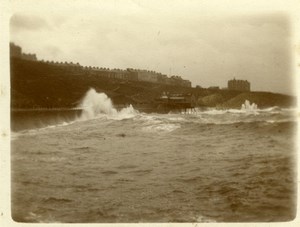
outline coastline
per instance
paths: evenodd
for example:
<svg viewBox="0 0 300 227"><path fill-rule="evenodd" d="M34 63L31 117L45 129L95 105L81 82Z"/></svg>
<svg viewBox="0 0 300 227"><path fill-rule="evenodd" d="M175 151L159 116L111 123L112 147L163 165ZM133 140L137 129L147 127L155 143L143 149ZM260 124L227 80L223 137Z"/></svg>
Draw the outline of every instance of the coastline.
<svg viewBox="0 0 300 227"><path fill-rule="evenodd" d="M296 107L296 97L287 95L268 92L250 91L240 91L223 89L179 86L141 81L131 81L113 78L106 78L90 73L83 71L73 71L67 67L49 66L45 63L11 58L11 109L62 109L77 108L86 93L90 88L94 88L97 93L105 93L112 101L115 106L127 106L132 105L139 109L143 109L147 111L156 110L158 105L156 100L165 92L179 94L188 94L192 96L193 100L193 106L202 108L213 107L220 109L235 108L240 108L243 103L248 100L257 104L259 108L266 108L276 106L283 108Z"/></svg>

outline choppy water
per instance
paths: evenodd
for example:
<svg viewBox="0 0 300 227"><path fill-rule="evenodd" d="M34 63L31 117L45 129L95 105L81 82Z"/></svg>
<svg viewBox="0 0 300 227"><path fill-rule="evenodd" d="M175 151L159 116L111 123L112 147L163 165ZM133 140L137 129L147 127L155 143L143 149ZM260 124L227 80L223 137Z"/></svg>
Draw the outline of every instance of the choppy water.
<svg viewBox="0 0 300 227"><path fill-rule="evenodd" d="M225 111L215 110L199 111L187 114L146 114L137 112L131 107L119 111L111 110L112 106L106 103L103 107L89 109L76 121L55 126L13 133L12 148L12 212L14 220L24 222L193 222L256 222L292 220L295 216L296 188L296 169L295 136L296 123L293 111L276 108L261 110L229 110Z"/></svg>

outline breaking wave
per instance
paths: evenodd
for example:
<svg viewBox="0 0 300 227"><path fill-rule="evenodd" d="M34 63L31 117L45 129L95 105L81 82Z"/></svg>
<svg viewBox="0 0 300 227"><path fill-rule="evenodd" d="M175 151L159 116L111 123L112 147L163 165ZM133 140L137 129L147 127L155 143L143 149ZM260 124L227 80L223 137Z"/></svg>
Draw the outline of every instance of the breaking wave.
<svg viewBox="0 0 300 227"><path fill-rule="evenodd" d="M265 123L269 124L278 123L291 122L295 122L297 118L297 113L296 109L281 108L277 106L261 109L254 103L251 104L248 100L245 100L244 104L242 104L240 109L229 109L207 108L205 109L201 108L197 108L190 110L186 112L182 112L181 115L185 115L185 118L188 122L196 124L216 124L221 125L225 124L248 123Z"/></svg>
<svg viewBox="0 0 300 227"><path fill-rule="evenodd" d="M124 108L119 111L114 107L112 102L110 98L104 93L97 93L92 87L86 94L82 101L78 107L83 109L81 115L78 120L87 120L105 116L111 119L121 120L124 119L131 118L138 114L139 112L132 107L132 105L127 106L129 107Z"/></svg>

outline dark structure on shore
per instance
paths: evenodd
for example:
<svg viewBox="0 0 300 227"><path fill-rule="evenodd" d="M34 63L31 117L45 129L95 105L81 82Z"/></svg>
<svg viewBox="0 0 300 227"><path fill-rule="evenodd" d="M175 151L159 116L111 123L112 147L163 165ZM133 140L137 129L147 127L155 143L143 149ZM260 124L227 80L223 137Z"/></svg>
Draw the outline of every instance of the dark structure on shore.
<svg viewBox="0 0 300 227"><path fill-rule="evenodd" d="M237 80L234 78L233 80L229 80L228 83L228 90L243 91L250 91L250 83L246 80Z"/></svg>
<svg viewBox="0 0 300 227"><path fill-rule="evenodd" d="M163 93L160 97L155 99L155 103L157 104L156 110L160 112L165 112L167 113L172 110L185 110L193 108L196 106L196 100L194 95L190 93L186 94L163 92Z"/></svg>

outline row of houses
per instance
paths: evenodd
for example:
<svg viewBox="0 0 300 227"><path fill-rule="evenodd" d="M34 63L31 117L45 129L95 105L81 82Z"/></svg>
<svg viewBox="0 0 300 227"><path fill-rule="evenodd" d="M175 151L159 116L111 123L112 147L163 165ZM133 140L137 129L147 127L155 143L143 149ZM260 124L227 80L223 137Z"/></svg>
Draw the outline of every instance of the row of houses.
<svg viewBox="0 0 300 227"><path fill-rule="evenodd" d="M162 84L178 86L191 87L191 83L189 80L185 80L178 76L172 75L174 76L168 77L168 76L158 72L148 70L144 70L129 68L125 70L121 69L113 69L98 67L87 66L83 66L78 63L68 62L48 61L42 60L38 62L41 62L50 65L61 67L68 67L68 70L75 72L85 73L113 79L117 79L129 81L141 81ZM18 46L13 43L10 43L10 51L11 57L15 57L27 60L37 61L36 54L28 54L22 53L22 48Z"/></svg>
<svg viewBox="0 0 300 227"><path fill-rule="evenodd" d="M191 87L191 81L183 79L179 76L174 75L169 77L167 75L157 72L148 70L144 70L129 68L125 69L112 69L100 67L83 66L78 63L69 62L47 61L42 60L38 62L41 62L50 65L61 67L67 67L71 71L80 73L84 73L112 79L118 79L128 81L141 81L162 84L177 86L187 87ZM11 57L15 57L20 58L26 60L37 61L37 58L35 54L27 54L22 52L22 47L18 46L13 43L10 43L10 53ZM234 78L233 80L229 80L227 88L229 90L246 91L250 91L250 83L246 80L237 80ZM219 87L215 86L216 87L210 87L207 89L214 90L219 90Z"/></svg>
<svg viewBox="0 0 300 227"><path fill-rule="evenodd" d="M115 79L134 81L141 81L155 83L170 85L178 86L191 87L191 83L189 80L185 80L178 76L172 75L174 76L168 77L167 75L157 72L148 70L144 70L129 68L125 70L121 69L113 69L98 67L82 66L78 63L66 62L42 61L43 62L51 65L68 67L71 71L84 71L88 73L93 75L97 75L108 78Z"/></svg>

